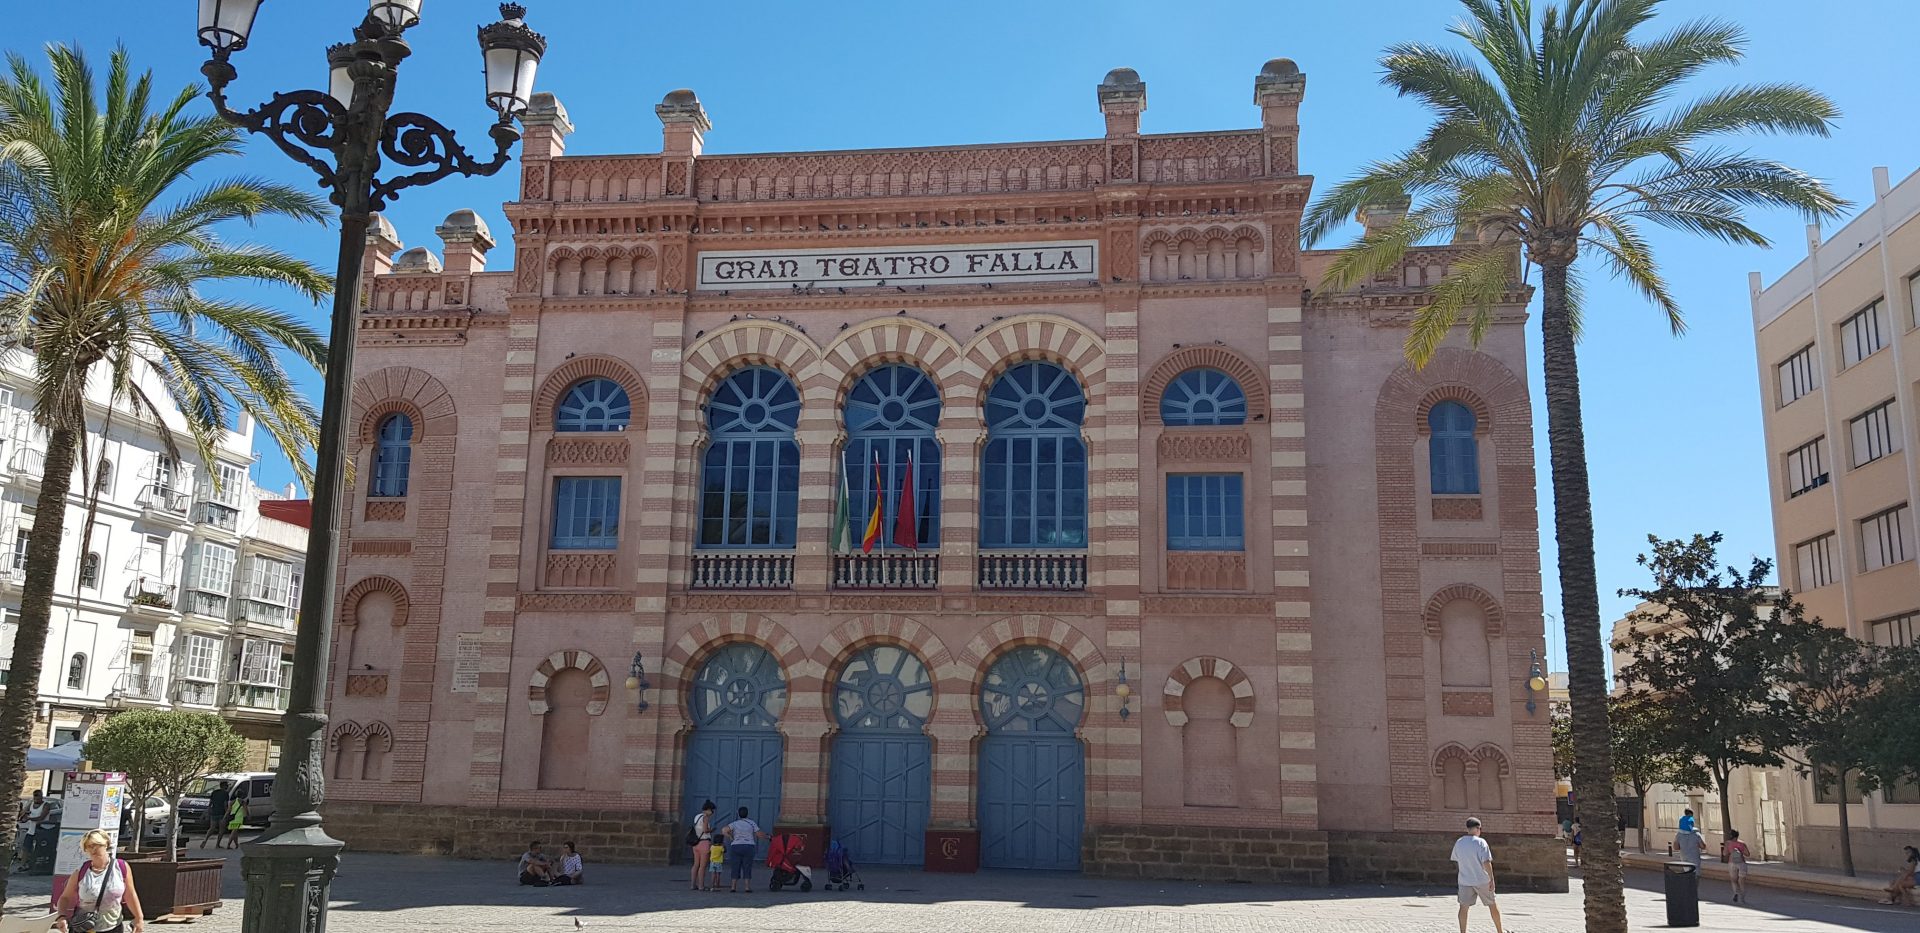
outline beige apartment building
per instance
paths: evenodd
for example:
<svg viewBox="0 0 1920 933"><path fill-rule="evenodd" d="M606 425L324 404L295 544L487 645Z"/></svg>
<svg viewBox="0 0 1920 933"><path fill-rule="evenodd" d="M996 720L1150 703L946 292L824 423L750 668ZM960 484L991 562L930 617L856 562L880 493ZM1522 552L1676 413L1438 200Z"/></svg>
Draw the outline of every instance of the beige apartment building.
<svg viewBox="0 0 1920 933"><path fill-rule="evenodd" d="M1808 227L1806 258L1768 287L1756 271L1750 277L1779 579L1802 599L1809 614L1856 637L1886 644L1914 644L1920 624L1920 570L1913 504L1920 501L1920 463L1906 454L1906 438L1916 431L1915 379L1920 379L1920 334L1915 309L1920 293L1920 172L1893 188L1886 168L1875 168L1874 198L1852 221L1822 241L1818 227ZM1909 785L1870 793L1850 815L1859 866L1895 867L1897 848L1920 836L1920 788ZM1838 804L1831 791L1816 795L1810 781L1795 777L1793 792L1801 805L1787 808L1805 822L1795 826L1794 855L1805 864L1836 864Z"/></svg>

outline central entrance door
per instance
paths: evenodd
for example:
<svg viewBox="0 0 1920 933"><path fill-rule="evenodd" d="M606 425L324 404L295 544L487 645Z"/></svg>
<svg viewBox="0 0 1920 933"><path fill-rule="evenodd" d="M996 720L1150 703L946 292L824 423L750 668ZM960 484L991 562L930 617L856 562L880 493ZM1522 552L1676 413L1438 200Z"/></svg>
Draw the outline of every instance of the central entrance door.
<svg viewBox="0 0 1920 933"><path fill-rule="evenodd" d="M834 708L840 731L833 743L830 783L829 819L834 836L861 862L920 866L924 860L924 836L930 816L931 748L924 727L933 706L933 687L926 665L910 651L894 645L874 645L855 654L844 667L835 685Z"/></svg>
<svg viewBox="0 0 1920 933"><path fill-rule="evenodd" d="M1011 650L992 665L982 686L981 709L988 731L979 756L981 861L985 867L1074 870L1080 867L1080 848L1084 819L1084 750L1076 734L1086 699L1081 675L1067 659L1046 647L1030 646Z"/></svg>
<svg viewBox="0 0 1920 933"><path fill-rule="evenodd" d="M786 699L786 685L777 661L763 647L742 643L721 648L701 668L692 687L689 706L696 727L687 747L683 817L689 826L705 800L716 802L715 829L732 820L739 806L748 806L752 818L770 834L779 817L784 741L777 727Z"/></svg>

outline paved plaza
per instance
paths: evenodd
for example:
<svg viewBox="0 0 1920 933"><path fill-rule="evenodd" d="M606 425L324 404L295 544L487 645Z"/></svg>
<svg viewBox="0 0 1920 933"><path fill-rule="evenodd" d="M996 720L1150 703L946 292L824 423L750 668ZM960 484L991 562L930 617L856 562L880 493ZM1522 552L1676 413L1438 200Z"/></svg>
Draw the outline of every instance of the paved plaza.
<svg viewBox="0 0 1920 933"><path fill-rule="evenodd" d="M879 869L867 871L865 892L710 894L687 891L683 869L590 865L587 887L526 889L513 884L513 864L374 854L350 855L334 888L330 933L368 933L423 929L460 933L516 933L571 930L614 931L768 930L783 933L1118 933L1234 933L1337 930L1346 933L1450 933L1456 929L1452 891L1366 887L1321 889L1256 885L1121 881L1032 872L987 872L966 876ZM1776 933L1907 933L1920 928L1920 909L1887 908L1839 898L1758 890L1752 906L1729 904L1724 884L1707 882L1700 929ZM1582 929L1577 877L1572 894L1503 894L1507 930L1517 933L1576 933ZM152 925L148 928L233 933L241 928L239 860L231 859L225 875L226 905L212 916L178 927ZM1638 931L1665 926L1656 874L1636 872L1629 875L1631 924ZM46 877L15 877L9 907L14 911L45 900ZM1491 931L1485 912L1476 908L1471 930Z"/></svg>

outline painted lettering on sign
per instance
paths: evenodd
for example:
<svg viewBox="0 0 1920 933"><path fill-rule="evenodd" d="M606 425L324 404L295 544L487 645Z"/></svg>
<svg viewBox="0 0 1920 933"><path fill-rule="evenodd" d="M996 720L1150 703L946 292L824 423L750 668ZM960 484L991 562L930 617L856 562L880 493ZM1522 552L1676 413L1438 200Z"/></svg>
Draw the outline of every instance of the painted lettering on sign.
<svg viewBox="0 0 1920 933"><path fill-rule="evenodd" d="M698 288L706 290L904 285L1082 281L1094 279L1097 266L1097 243L1093 241L890 248L886 247L776 251L711 251L699 253Z"/></svg>

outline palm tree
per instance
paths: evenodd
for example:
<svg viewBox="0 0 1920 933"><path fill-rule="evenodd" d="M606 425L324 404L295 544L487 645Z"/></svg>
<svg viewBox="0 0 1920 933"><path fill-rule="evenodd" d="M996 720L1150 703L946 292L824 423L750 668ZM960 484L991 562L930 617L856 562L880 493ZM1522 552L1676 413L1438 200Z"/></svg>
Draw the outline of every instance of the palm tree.
<svg viewBox="0 0 1920 933"><path fill-rule="evenodd" d="M286 312L206 292L238 283L275 283L316 302L330 291L329 279L310 264L264 247L224 242L218 228L225 222L275 216L319 222L328 216L322 201L306 193L251 178L220 179L188 191L186 181L213 159L241 152L237 131L216 118L185 113L201 90L190 85L152 112L152 74L133 75L124 48L112 55L103 100L84 54L68 47L48 48L50 81L16 53L0 78L0 347L30 349L34 422L48 435L28 555L11 676L0 707L0 801L19 797L70 489L88 426L88 389L108 397L108 409L158 423L164 449L177 456L176 435L157 415L169 407L182 412L191 449L207 460L236 406L266 430L299 470L315 433L316 413L299 395L278 357L284 352L318 368L325 354L323 339ZM12 838L12 821L0 821L0 840Z"/></svg>
<svg viewBox="0 0 1920 933"><path fill-rule="evenodd" d="M1329 268L1328 286L1348 288L1395 269L1410 246L1444 236L1466 249L1417 315L1404 346L1410 362L1423 365L1465 315L1469 341L1477 341L1490 325L1492 308L1523 260L1539 268L1549 447L1577 766L1576 798L1587 835L1585 900L1589 931L1625 930L1609 750L1604 668L1575 344L1581 327L1577 259L1594 255L1662 311L1675 335L1684 331L1683 317L1640 230L1645 222L1737 244L1768 245L1742 216L1749 206L1785 206L1814 218L1834 216L1845 204L1820 181L1777 162L1714 145L1718 138L1745 132L1826 134L1838 111L1828 99L1807 87L1774 84L1734 87L1682 104L1672 102L1683 84L1709 66L1740 61L1745 35L1731 23L1691 21L1654 38L1636 35L1653 19L1660 0L1567 0L1536 11L1531 0L1461 0L1467 15L1450 29L1472 52L1415 43L1396 45L1384 53L1384 84L1434 110L1437 120L1414 146L1334 188L1307 212L1302 237L1310 244L1325 237L1361 208L1398 203L1408 208L1400 221L1376 226Z"/></svg>

